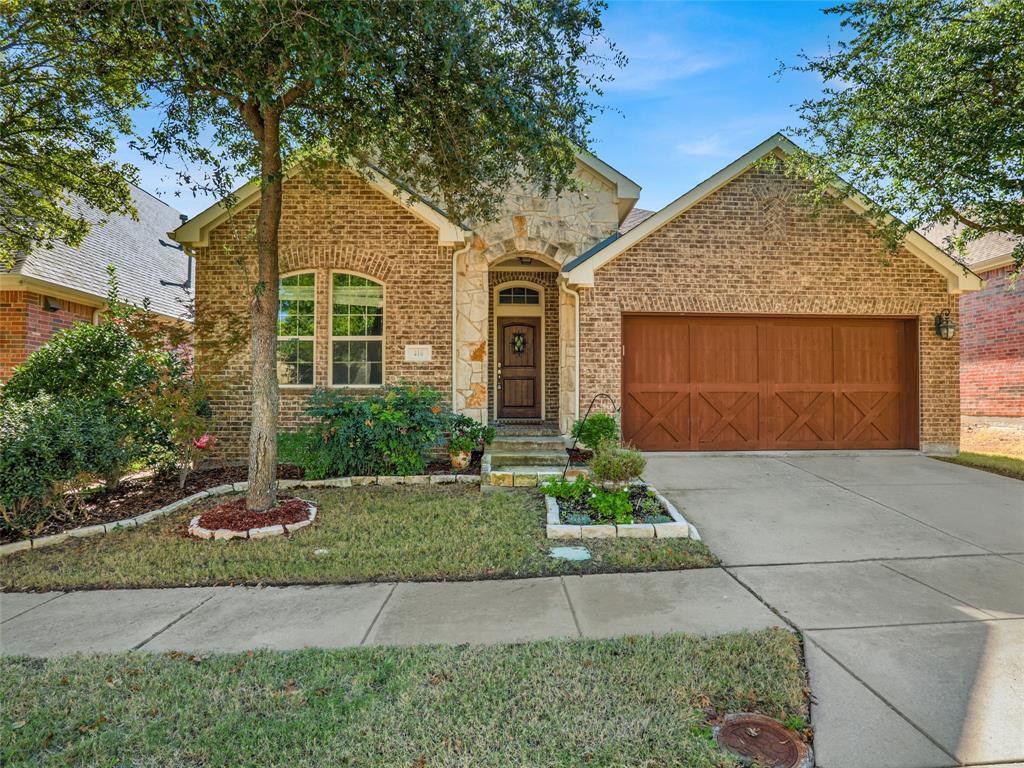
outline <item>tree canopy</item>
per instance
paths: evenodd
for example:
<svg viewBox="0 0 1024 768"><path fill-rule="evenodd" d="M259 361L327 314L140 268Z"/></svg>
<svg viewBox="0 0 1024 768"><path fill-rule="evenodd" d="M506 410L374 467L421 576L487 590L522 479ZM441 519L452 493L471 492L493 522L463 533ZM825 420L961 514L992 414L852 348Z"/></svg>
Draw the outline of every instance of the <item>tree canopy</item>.
<svg viewBox="0 0 1024 768"><path fill-rule="evenodd" d="M511 183L526 180L549 192L572 185L576 151L588 145L591 117L607 63L620 64L623 57L606 41L604 57L591 54L591 43L601 35L601 0L286 0L68 0L56 6L92 32L85 44L98 57L125 38L133 40L139 91L161 115L155 130L137 139L141 151L153 160L174 154L205 170L206 176L183 174L184 183L225 193L233 179L259 177L261 185L251 303L252 395L248 508L261 511L274 504L278 394L275 369L278 290L278 234L286 159L303 149L306 161L337 161L372 167L443 207L453 219L487 218L495 212Z"/></svg>
<svg viewBox="0 0 1024 768"><path fill-rule="evenodd" d="M18 255L61 241L78 246L89 228L83 205L108 213L133 213L128 182L135 179L136 169L115 159L116 139L131 129L130 111L144 100L137 87L139 71L123 54L126 39L105 33L104 48L110 57L99 55L98 48L82 44L96 30L84 30L78 17L53 3L31 3L24 0L7 0L0 5L0 190L0 268L11 266Z"/></svg>
<svg viewBox="0 0 1024 768"><path fill-rule="evenodd" d="M958 234L953 245L962 251L970 241L994 231L1024 238L1024 5L1018 0L855 0L826 10L842 17L842 29L850 35L821 56L804 55L795 70L817 74L824 82L823 96L798 105L803 124L794 131L809 140L816 155L799 155L792 164L792 171L813 176L822 192L837 174L875 203L868 213L893 245L910 229L922 229L932 222L956 222ZM1018 269L1024 260L1024 241L1014 250ZM903 222L886 221L884 211L894 212Z"/></svg>

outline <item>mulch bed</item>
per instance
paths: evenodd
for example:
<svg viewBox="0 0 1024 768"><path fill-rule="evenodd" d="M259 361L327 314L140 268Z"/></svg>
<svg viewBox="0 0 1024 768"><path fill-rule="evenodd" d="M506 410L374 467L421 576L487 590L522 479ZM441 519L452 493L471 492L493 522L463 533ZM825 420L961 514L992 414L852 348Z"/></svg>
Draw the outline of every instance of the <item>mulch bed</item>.
<svg viewBox="0 0 1024 768"><path fill-rule="evenodd" d="M179 488L177 477L162 477L151 474L144 474L125 478L116 490L109 492L101 486L83 493L78 512L71 521L51 521L33 536L38 537L86 526L117 521L149 512L206 489L222 485L247 481L248 469L244 465L216 469L204 469L190 473L184 488ZM430 462L424 473L434 475L449 474L480 474L481 452L474 452L470 466L462 470L453 470L447 457ZM303 470L298 466L282 464L278 466L277 479L303 479ZM0 532L0 544L16 541L26 537L5 530Z"/></svg>
<svg viewBox="0 0 1024 768"><path fill-rule="evenodd" d="M222 503L200 516L199 525L208 530L227 529L237 531L245 531L254 528L277 525L286 525L309 520L310 508L308 503L298 498L279 496L277 506L264 512L252 512L247 509L245 497Z"/></svg>
<svg viewBox="0 0 1024 768"><path fill-rule="evenodd" d="M246 481L248 472L247 467L238 466L218 469L197 470L189 475L184 489L179 489L177 477L165 478L153 475L134 476L124 479L115 491L107 492L102 486L84 493L79 511L70 522L53 521L34 536L43 536L75 528L121 520L149 512L206 489L222 485ZM301 468L291 465L279 465L277 479L300 479L304 476ZM0 544L25 538L4 530L0 535Z"/></svg>

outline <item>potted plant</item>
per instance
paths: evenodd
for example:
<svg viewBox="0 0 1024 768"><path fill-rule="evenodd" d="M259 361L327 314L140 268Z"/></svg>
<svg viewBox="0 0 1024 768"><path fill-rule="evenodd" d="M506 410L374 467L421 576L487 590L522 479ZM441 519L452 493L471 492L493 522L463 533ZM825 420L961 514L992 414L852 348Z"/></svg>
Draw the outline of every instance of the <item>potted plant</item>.
<svg viewBox="0 0 1024 768"><path fill-rule="evenodd" d="M574 446L566 449L571 461L575 463L584 463L590 460L600 444L607 441L617 441L619 436L618 425L613 416L605 413L594 413L581 420L577 420L572 427L572 437L588 450L582 450Z"/></svg>
<svg viewBox="0 0 1024 768"><path fill-rule="evenodd" d="M493 427L484 425L469 417L461 414L451 414L449 421L449 436L447 449L451 463L453 469L461 470L467 468L471 463L474 451L481 451L494 440L496 433Z"/></svg>

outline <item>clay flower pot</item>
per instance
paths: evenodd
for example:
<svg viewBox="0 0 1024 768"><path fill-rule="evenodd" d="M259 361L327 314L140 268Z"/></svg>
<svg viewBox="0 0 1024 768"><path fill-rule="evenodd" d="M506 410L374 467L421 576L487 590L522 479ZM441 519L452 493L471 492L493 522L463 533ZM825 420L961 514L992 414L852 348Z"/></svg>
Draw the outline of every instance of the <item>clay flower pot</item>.
<svg viewBox="0 0 1024 768"><path fill-rule="evenodd" d="M459 470L467 468L469 466L471 458L471 451L462 451L460 452L454 452L449 454L452 467Z"/></svg>

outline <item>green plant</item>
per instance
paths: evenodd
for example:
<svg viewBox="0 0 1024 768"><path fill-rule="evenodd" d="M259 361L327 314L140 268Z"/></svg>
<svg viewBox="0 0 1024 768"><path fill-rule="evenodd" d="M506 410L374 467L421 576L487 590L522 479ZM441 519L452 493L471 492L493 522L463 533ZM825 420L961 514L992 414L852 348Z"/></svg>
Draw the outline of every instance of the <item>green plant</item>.
<svg viewBox="0 0 1024 768"><path fill-rule="evenodd" d="M590 525L594 522L590 515L581 513L573 513L565 516L564 523L570 525Z"/></svg>
<svg viewBox="0 0 1024 768"><path fill-rule="evenodd" d="M612 415L602 413L593 413L584 420L578 420L574 423L571 435L589 449L594 450L604 441L617 441L619 437L618 425Z"/></svg>
<svg viewBox="0 0 1024 768"><path fill-rule="evenodd" d="M645 496L636 506L638 515L647 518L645 522L671 522L673 519L665 514L665 510L660 501L653 497L649 496Z"/></svg>
<svg viewBox="0 0 1024 768"><path fill-rule="evenodd" d="M384 393L363 397L355 397L330 390L316 390L309 399L306 412L317 420L306 436L306 450L299 459L307 478L316 479L331 476L393 474L405 475L423 473L430 451L445 430L445 419L440 405L441 395L436 390L416 385L386 386Z"/></svg>
<svg viewBox="0 0 1024 768"><path fill-rule="evenodd" d="M20 535L36 534L48 521L72 519L76 511L78 498L74 493L90 475L104 476L115 466L124 466L125 458L118 441L119 427L109 421L107 412L87 401L41 394L34 398L20 402L5 402L0 412L0 529Z"/></svg>
<svg viewBox="0 0 1024 768"><path fill-rule="evenodd" d="M586 497L593 489L592 484L584 475L579 475L572 482L560 476L548 478L540 484L539 489L544 495L550 496L562 501L579 501Z"/></svg>
<svg viewBox="0 0 1024 768"><path fill-rule="evenodd" d="M493 426L485 425L465 415L452 413L446 417L448 436L448 453L453 454L481 450L492 442L497 434Z"/></svg>
<svg viewBox="0 0 1024 768"><path fill-rule="evenodd" d="M634 522L633 515L633 508L626 490L607 491L599 489L595 489L588 500L588 505L594 512L594 517L601 520L613 522L617 524L628 524Z"/></svg>
<svg viewBox="0 0 1024 768"><path fill-rule="evenodd" d="M610 441L604 441L598 445L590 462L590 468L595 481L600 482L625 483L639 477L643 472L646 466L646 460L640 452L630 448L620 447Z"/></svg>

